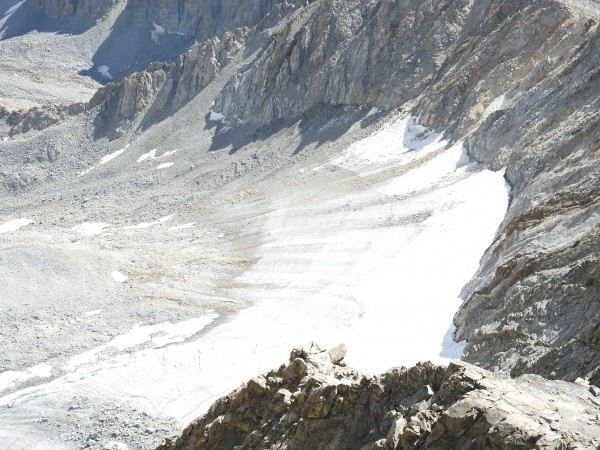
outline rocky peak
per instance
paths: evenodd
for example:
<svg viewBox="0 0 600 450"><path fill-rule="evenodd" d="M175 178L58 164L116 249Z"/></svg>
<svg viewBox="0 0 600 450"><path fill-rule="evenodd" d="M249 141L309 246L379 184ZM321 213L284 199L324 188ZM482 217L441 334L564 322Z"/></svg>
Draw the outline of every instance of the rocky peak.
<svg viewBox="0 0 600 450"><path fill-rule="evenodd" d="M166 439L156 450L168 450L194 448L209 449L350 449L375 450L473 448L542 449L594 448L600 444L600 388L584 384L549 382L538 376L526 376L514 379L492 373L463 362L453 362L447 369L427 363L410 368L397 368L375 377L364 375L344 365L345 345L327 351L313 342L292 351L289 364L251 380L229 395L213 404L207 413L187 427L180 436Z"/></svg>

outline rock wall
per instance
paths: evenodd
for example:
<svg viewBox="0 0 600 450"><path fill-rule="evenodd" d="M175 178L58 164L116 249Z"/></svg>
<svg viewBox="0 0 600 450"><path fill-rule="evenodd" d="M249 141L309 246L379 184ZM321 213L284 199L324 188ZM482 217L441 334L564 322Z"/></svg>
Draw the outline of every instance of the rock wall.
<svg viewBox="0 0 600 450"><path fill-rule="evenodd" d="M65 21L70 19L77 15L86 16L89 18L93 18L101 16L110 10L118 0L29 0L28 4L32 7L43 11L47 16L60 21Z"/></svg>
<svg viewBox="0 0 600 450"><path fill-rule="evenodd" d="M137 20L145 21L159 25L168 33L180 33L195 37L199 40L205 40L214 36L222 36L225 32L244 27L254 26L270 13L280 7L285 7L288 2L284 0L171 0L129 0L128 9L134 13Z"/></svg>
<svg viewBox="0 0 600 450"><path fill-rule="evenodd" d="M545 449L596 448L600 443L600 389L594 386L557 382L549 382L538 376L525 376L515 379L497 375L463 362L452 363L447 369L429 364L420 364L412 368L396 368L376 377L364 376L343 364L345 349L343 345L326 352L314 343L291 351L290 364L251 380L229 395L213 404L208 413L188 426L180 436L166 439L156 450L195 449L211 450L224 449L320 449L324 450L353 449L369 450L382 449Z"/></svg>
<svg viewBox="0 0 600 450"><path fill-rule="evenodd" d="M153 63L144 71L131 75L118 84L111 83L99 90L88 104L88 110L99 106L98 126L110 134L119 134L121 130L131 128L134 123L148 125L170 114L180 108L214 80L221 70L229 64L242 50L242 44L245 34L244 30L238 30L226 33L222 38L214 38L196 45L192 49L181 56L175 64Z"/></svg>

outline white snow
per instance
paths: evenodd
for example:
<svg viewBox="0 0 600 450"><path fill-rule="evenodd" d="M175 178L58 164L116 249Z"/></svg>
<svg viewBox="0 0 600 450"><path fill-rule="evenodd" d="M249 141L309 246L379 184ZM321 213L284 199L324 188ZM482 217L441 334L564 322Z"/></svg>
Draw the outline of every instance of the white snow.
<svg viewBox="0 0 600 450"><path fill-rule="evenodd" d="M96 309L98 310L95 310L84 313L85 316L94 316L99 314L104 310L100 309Z"/></svg>
<svg viewBox="0 0 600 450"><path fill-rule="evenodd" d="M329 347L344 341L349 346L348 363L366 372L377 373L397 365L411 365L422 359L440 363L461 355L462 345L451 341L453 315L460 303L459 291L476 270L481 255L492 240L508 206L508 191L502 173L485 170L469 162L460 144L448 148L442 138L417 125L413 119L402 119L382 128L377 134L359 142L329 163L328 168L345 167L368 179L354 178L350 189L329 188L327 200L313 201L323 187L309 178L324 182L330 175L307 171L305 189L283 190L270 199L271 213L245 226L245 234L263 236L254 253L257 262L235 280L243 287L229 290L229 295L254 304L231 319L204 331L200 338L179 345L161 346L183 340L212 321L216 316L200 319L200 324L166 324L137 327L105 345L73 358L66 367L76 371L52 382L0 398L0 406L27 402L28 409L54 403L65 396L86 395L96 401L116 398L148 412L175 417L183 425L204 411L214 400L246 380L285 362L292 347L312 339ZM255 206L238 202L227 207L223 213L232 218ZM160 347L127 353L142 343ZM395 176L381 170L396 168Z"/></svg>
<svg viewBox="0 0 600 450"><path fill-rule="evenodd" d="M152 149L152 150L140 156L137 161L139 163L144 161L148 159L156 159L156 155L157 149Z"/></svg>
<svg viewBox="0 0 600 450"><path fill-rule="evenodd" d="M176 163L170 162L166 163L164 163L157 166L156 169L158 169L158 170L167 168L171 167Z"/></svg>
<svg viewBox="0 0 600 450"><path fill-rule="evenodd" d="M7 16L12 14L17 10L24 4L26 0L22 0L20 1L11 7L5 12L4 16Z"/></svg>
<svg viewBox="0 0 600 450"><path fill-rule="evenodd" d="M485 120L490 115L494 112L501 110L507 107L511 102L506 99L505 95L500 95L491 102L485 110L482 116L482 120Z"/></svg>
<svg viewBox="0 0 600 450"><path fill-rule="evenodd" d="M123 230L142 229L149 228L153 226L161 224L170 221L177 215L173 214L171 215L162 217L159 219L155 221L151 222L144 222L136 225L132 225L123 227Z"/></svg>
<svg viewBox="0 0 600 450"><path fill-rule="evenodd" d="M102 76L108 80L112 80L114 78L113 77L110 73L110 69L109 67L105 65L102 65L98 67L97 70Z"/></svg>
<svg viewBox="0 0 600 450"><path fill-rule="evenodd" d="M108 343L81 354L72 357L65 367L65 370L72 371L85 364L93 363L107 351L112 355L115 351L122 352L146 343L151 342L155 348L161 348L170 344L182 342L200 331L219 316L213 313L204 317L190 319L185 321L173 324L168 322L149 326L137 325L130 331L113 339Z"/></svg>
<svg viewBox="0 0 600 450"><path fill-rule="evenodd" d="M418 124L415 118L399 118L381 127L380 131L351 145L344 153L331 161L335 165L357 170L361 173L370 173L366 168L370 165L372 170L380 170L389 167L390 163L405 165L427 154L444 148L447 143L441 136L430 131ZM312 170L317 171L322 168L315 168Z"/></svg>
<svg viewBox="0 0 600 450"><path fill-rule="evenodd" d="M216 112L214 111L210 111L209 118L210 121L221 122L223 122L224 121L226 117L221 113Z"/></svg>
<svg viewBox="0 0 600 450"><path fill-rule="evenodd" d="M100 165L103 165L109 162L122 154L129 148L129 144L127 144L124 148L116 151L110 154L103 157L99 162Z"/></svg>
<svg viewBox="0 0 600 450"><path fill-rule="evenodd" d="M193 223L188 223L176 226L171 227L168 231L170 231L170 232L179 230L192 228L195 224L195 222L191 222Z"/></svg>
<svg viewBox="0 0 600 450"><path fill-rule="evenodd" d="M380 112L379 108L375 107L374 107L367 113L368 114L364 117L367 118L379 113Z"/></svg>
<svg viewBox="0 0 600 450"><path fill-rule="evenodd" d="M81 234L90 235L98 235L103 232L105 228L110 227L110 225L105 223L82 223L72 228L72 230L77 232Z"/></svg>
<svg viewBox="0 0 600 450"><path fill-rule="evenodd" d="M33 223L34 221L30 219L23 218L21 219L17 219L6 222L0 225L0 233L5 233L9 232L16 231L23 227Z"/></svg>
<svg viewBox="0 0 600 450"><path fill-rule="evenodd" d="M128 279L128 277L122 273L118 271L113 271L112 273L111 271L111 276L114 281L118 283L123 283L127 281Z"/></svg>
<svg viewBox="0 0 600 450"><path fill-rule="evenodd" d="M142 155L138 158L137 162L140 163L147 160L152 160L166 158L173 155L174 154L178 151L177 149L169 151L164 152L161 156L156 156L157 150L156 148Z"/></svg>
<svg viewBox="0 0 600 450"><path fill-rule="evenodd" d="M160 39L161 36L165 33L165 29L161 26L155 23L153 23L153 30L151 30L151 40L155 43L159 43Z"/></svg>
<svg viewBox="0 0 600 450"><path fill-rule="evenodd" d="M17 383L21 383L33 378L49 378L52 374L52 367L46 364L41 364L21 372L13 371L7 371L0 373L0 392L4 391L15 386Z"/></svg>

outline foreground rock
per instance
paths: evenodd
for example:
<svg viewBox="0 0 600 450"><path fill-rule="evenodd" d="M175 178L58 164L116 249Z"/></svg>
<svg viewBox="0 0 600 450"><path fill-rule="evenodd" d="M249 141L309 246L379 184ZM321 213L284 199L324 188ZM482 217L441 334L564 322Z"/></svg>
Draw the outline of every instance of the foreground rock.
<svg viewBox="0 0 600 450"><path fill-rule="evenodd" d="M376 377L360 374L343 363L345 348L341 347L326 351L314 343L291 351L290 364L251 380L237 390L213 404L208 413L188 426L180 436L166 439L156 450L193 449L406 449L413 448L446 449L453 448L552 449L597 448L600 444L600 400L598 388L588 385L546 380L536 375L528 375L513 379L492 373L463 362L452 362L448 368L423 363L411 368L396 368Z"/></svg>

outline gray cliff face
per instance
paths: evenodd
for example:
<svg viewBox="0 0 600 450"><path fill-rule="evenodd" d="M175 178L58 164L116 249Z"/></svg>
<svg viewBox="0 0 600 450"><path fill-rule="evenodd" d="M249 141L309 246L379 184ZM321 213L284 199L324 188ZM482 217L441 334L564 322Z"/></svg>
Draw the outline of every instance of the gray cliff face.
<svg viewBox="0 0 600 450"><path fill-rule="evenodd" d="M100 127L107 130L109 134L120 134L122 128L130 128L136 123L144 127L180 108L215 79L223 67L227 66L241 51L244 34L242 30L226 33L222 38L214 38L196 45L178 59L175 64L157 63L151 64L146 71L133 74L117 84L111 83L98 91L88 104L88 108L101 107L98 118Z"/></svg>
<svg viewBox="0 0 600 450"><path fill-rule="evenodd" d="M96 18L104 14L110 10L118 0L30 0L29 3L31 7L41 10L46 15L51 18L61 21L65 21L71 19L77 15L86 16L89 18Z"/></svg>
<svg viewBox="0 0 600 450"><path fill-rule="evenodd" d="M346 366L343 361L345 349L342 345L327 352L314 344L293 350L288 365L251 380L229 395L213 404L208 413L188 426L180 436L166 439L156 450L200 449L331 449L391 450L410 449L547 449L592 448L600 445L600 429L596 415L600 410L599 387L560 382L549 382L538 376L524 376L513 380L461 362L452 363L448 369L427 364L421 364L409 369L393 369L378 377L365 376Z"/></svg>
<svg viewBox="0 0 600 450"><path fill-rule="evenodd" d="M225 32L243 27L254 26L270 13L281 7L285 7L287 2L283 0L174 0L167 1L154 0L129 0L128 7L137 19L155 23L164 28L167 33L179 33L194 37L199 40L203 40L216 36L222 36Z"/></svg>

